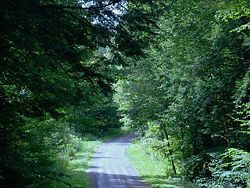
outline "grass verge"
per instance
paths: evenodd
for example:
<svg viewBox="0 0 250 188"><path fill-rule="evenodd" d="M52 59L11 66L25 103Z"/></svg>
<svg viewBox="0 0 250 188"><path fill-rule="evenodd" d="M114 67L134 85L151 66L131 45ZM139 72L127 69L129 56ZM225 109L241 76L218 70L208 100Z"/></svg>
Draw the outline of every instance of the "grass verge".
<svg viewBox="0 0 250 188"><path fill-rule="evenodd" d="M144 149L142 149L146 147L139 142L140 141L136 141L130 145L128 149L128 155L131 163L136 169L137 170L144 181L153 188L193 188L192 184L186 183L181 181L180 178L171 178L172 171L170 163L168 161L161 159L155 159L157 158L147 154Z"/></svg>
<svg viewBox="0 0 250 188"><path fill-rule="evenodd" d="M88 167L91 157L95 151L102 143L112 139L125 133L122 130L118 129L110 129L110 130L104 133L102 137L97 138L93 136L89 135L82 138L78 138L74 140L74 144L77 144L77 152L74 151L70 157L61 161L57 166L57 168L61 168L61 172L64 174L67 174L67 176L63 177L63 181L59 182L54 182L51 186L51 183L49 187L56 188L65 188L70 186L72 188L88 188L88 177L86 171Z"/></svg>

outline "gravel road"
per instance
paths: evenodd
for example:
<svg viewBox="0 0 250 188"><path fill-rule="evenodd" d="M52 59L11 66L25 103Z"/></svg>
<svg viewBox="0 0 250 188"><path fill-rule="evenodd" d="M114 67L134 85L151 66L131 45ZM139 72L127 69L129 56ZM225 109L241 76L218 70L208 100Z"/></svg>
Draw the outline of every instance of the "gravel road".
<svg viewBox="0 0 250 188"><path fill-rule="evenodd" d="M131 165L128 160L127 153L126 155L126 150L131 141L135 138L135 134L127 134L129 135L122 136L104 144L98 148L95 154L92 158L89 168L87 172L90 178L91 188L150 188L140 180L138 173Z"/></svg>

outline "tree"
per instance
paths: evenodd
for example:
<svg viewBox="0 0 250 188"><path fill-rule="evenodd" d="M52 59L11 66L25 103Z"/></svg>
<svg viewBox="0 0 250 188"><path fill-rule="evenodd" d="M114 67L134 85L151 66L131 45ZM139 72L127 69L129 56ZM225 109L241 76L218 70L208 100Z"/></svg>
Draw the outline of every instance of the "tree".
<svg viewBox="0 0 250 188"><path fill-rule="evenodd" d="M249 103L249 10L249 2L242 0L232 2L222 1L218 2L204 1L180 1L176 2L168 1L168 10L162 16L158 23L160 30L156 45L151 45L147 51L147 57L132 61L136 64L125 70L126 78L121 78L116 87L117 93L115 97L124 120L127 126L136 127L147 139L150 146L163 153L168 153L169 159L173 158L177 165L177 172L188 177L193 181L198 177L210 178L214 175L209 168L208 164L212 164L213 157L212 153L216 151L218 155L222 154L228 146L249 150L249 136L242 132L242 128L239 122L234 119L239 116L236 108L238 104ZM245 109L240 118L248 120ZM162 140L161 134L167 132L166 141Z"/></svg>
<svg viewBox="0 0 250 188"><path fill-rule="evenodd" d="M48 144L45 140L53 140L54 132L60 132L62 124L68 124L65 117L74 116L80 111L71 110L75 108L97 110L109 98L111 81L115 78L109 73L115 69L113 65L122 63L123 56L133 56L142 55L144 45L150 42L149 37L154 29L147 23L155 24L154 19L158 16L157 9L159 3L134 1L128 3L121 1L49 1L45 0L41 1L28 0L23 2L16 0L1 0L0 4L1 20L1 64L0 87L0 110L1 160L0 178L3 183L9 186L21 187L32 184L38 185L48 177L59 181L61 174L54 170L56 148L50 147L54 141ZM111 49L113 58L108 58L96 52L102 48ZM91 118L97 120L97 114L91 114ZM85 110L84 116L88 119L87 110ZM144 37L140 36L140 32L144 32ZM77 113L69 115L71 111ZM98 122L103 122L104 118ZM16 182L12 183L14 178Z"/></svg>

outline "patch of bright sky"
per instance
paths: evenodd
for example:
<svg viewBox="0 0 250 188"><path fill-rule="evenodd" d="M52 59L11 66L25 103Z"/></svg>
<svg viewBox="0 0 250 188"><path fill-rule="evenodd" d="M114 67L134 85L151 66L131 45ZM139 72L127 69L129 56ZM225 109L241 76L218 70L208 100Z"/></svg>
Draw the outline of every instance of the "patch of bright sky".
<svg viewBox="0 0 250 188"><path fill-rule="evenodd" d="M127 9L127 0L121 0L117 3L112 4L108 6L104 6L111 3L113 1L111 0L104 0L102 5L104 8L101 10L107 10L112 12L116 17L116 19L112 18L113 17L106 14L101 11L100 12L99 16L97 15L96 17L92 18L92 23L95 24L100 24L105 27L107 27L112 30L112 27L117 27L115 26L119 25L119 21L122 15L126 13ZM101 2L98 0L78 0L78 3L84 8L90 8L91 6L93 7L99 2ZM102 19L103 18L105 19Z"/></svg>
<svg viewBox="0 0 250 188"><path fill-rule="evenodd" d="M126 11L127 6L126 5L126 0L122 0L118 3L117 3L110 5L104 8L110 9L108 10L112 9L110 10L115 14L119 16L124 14ZM79 0L78 2L83 8L87 8L95 5L98 2L95 0L89 1L83 0ZM105 1L107 2L103 4L105 7L105 4L109 4L111 2L109 1Z"/></svg>

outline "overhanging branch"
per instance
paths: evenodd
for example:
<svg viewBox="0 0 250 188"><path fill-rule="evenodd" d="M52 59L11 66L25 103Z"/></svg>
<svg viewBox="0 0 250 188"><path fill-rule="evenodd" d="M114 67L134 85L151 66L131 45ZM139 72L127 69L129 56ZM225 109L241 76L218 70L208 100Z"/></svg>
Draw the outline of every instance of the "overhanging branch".
<svg viewBox="0 0 250 188"><path fill-rule="evenodd" d="M94 6L84 7L80 5L79 6L75 6L59 5L53 4L43 5L40 7L44 8L59 9L67 9L82 10L100 9L104 8L108 6L113 5L117 3L119 3L119 1L112 0L114 1L111 1L107 4L98 6Z"/></svg>

